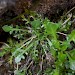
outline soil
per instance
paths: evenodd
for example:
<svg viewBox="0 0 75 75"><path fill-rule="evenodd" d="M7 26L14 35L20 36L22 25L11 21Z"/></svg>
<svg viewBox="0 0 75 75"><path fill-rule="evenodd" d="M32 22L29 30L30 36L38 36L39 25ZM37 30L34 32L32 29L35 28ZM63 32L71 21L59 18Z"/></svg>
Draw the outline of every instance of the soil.
<svg viewBox="0 0 75 75"><path fill-rule="evenodd" d="M25 10L26 9L35 11L40 14L44 17L48 17L51 21L53 21L57 19L59 19L60 15L61 17L63 13L68 11L70 9L75 6L75 0L19 0L21 1L17 0L0 0L0 5L1 9L0 10L0 14L1 18L0 16L1 19L3 18L3 23L5 18L6 22L8 18L8 20L9 20L14 17L16 16L14 15L18 15L24 12ZM7 14L7 16L4 15ZM8 12L9 9L9 14ZM5 5L4 3L5 1ZM1 24L1 20L0 21Z"/></svg>

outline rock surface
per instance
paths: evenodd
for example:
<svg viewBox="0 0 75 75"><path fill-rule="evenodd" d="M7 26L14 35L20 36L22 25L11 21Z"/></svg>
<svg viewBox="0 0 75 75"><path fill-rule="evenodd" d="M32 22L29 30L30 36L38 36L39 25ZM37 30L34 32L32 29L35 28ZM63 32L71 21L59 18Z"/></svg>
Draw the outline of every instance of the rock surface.
<svg viewBox="0 0 75 75"><path fill-rule="evenodd" d="M13 9L11 8L13 7L17 4L14 4L18 1L16 0L0 0L0 16L9 9Z"/></svg>
<svg viewBox="0 0 75 75"><path fill-rule="evenodd" d="M43 15L48 17L50 20L52 16L53 17L55 18L57 14L58 17L62 15L64 11L68 11L69 10L73 7L75 6L75 0L40 0L38 4L36 6L35 4L34 10L41 14L43 14Z"/></svg>
<svg viewBox="0 0 75 75"><path fill-rule="evenodd" d="M0 0L0 16L6 12L7 10L11 10L15 12L13 13L19 14L23 12L25 11L23 10L30 8L32 10L36 11L41 14L48 17L49 18L54 15L57 15L58 13L58 15L63 13L64 10L68 10L74 6L75 4L75 0Z"/></svg>

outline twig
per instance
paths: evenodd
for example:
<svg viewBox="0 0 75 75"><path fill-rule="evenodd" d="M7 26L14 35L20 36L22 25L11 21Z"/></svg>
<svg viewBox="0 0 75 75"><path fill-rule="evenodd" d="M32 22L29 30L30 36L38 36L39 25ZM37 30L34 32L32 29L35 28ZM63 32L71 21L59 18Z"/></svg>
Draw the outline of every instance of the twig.
<svg viewBox="0 0 75 75"><path fill-rule="evenodd" d="M66 15L70 13L71 11L75 9L75 6L67 12Z"/></svg>
<svg viewBox="0 0 75 75"><path fill-rule="evenodd" d="M57 33L62 35L66 36L68 35L60 32L57 32Z"/></svg>
<svg viewBox="0 0 75 75"><path fill-rule="evenodd" d="M62 26L66 24L71 18L72 16L72 14L69 14L69 18L66 20L65 21L62 25Z"/></svg>

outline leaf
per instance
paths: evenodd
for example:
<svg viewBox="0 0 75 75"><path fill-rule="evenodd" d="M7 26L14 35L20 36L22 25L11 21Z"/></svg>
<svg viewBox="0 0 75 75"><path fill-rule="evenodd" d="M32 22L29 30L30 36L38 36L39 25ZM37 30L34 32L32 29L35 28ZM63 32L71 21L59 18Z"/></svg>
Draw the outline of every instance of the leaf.
<svg viewBox="0 0 75 75"><path fill-rule="evenodd" d="M55 68L54 73L53 75L59 75L59 71L60 70L56 69Z"/></svg>
<svg viewBox="0 0 75 75"><path fill-rule="evenodd" d="M70 69L75 70L75 60L71 60L70 63Z"/></svg>
<svg viewBox="0 0 75 75"><path fill-rule="evenodd" d="M7 53L5 51L0 51L0 57L2 57Z"/></svg>
<svg viewBox="0 0 75 75"><path fill-rule="evenodd" d="M25 57L21 54L19 55L15 58L15 62L18 63L22 60L20 59L24 59Z"/></svg>
<svg viewBox="0 0 75 75"><path fill-rule="evenodd" d="M11 55L9 58L9 62L11 65L13 61L13 57Z"/></svg>
<svg viewBox="0 0 75 75"><path fill-rule="evenodd" d="M68 35L68 40L70 41L74 41L75 43L75 31L74 29L71 33L71 34Z"/></svg>
<svg viewBox="0 0 75 75"><path fill-rule="evenodd" d="M34 29L36 29L40 27L41 23L40 19L37 19L33 21L32 20L31 24Z"/></svg>
<svg viewBox="0 0 75 75"><path fill-rule="evenodd" d="M69 52L69 53L72 59L75 60L75 49L74 49Z"/></svg>
<svg viewBox="0 0 75 75"><path fill-rule="evenodd" d="M16 75L25 75L25 72L20 70L15 70L14 73Z"/></svg>
<svg viewBox="0 0 75 75"><path fill-rule="evenodd" d="M70 65L70 69L75 70L75 59L74 61L66 51L66 55L68 56Z"/></svg>
<svg viewBox="0 0 75 75"><path fill-rule="evenodd" d="M56 34L57 30L59 27L59 23L55 23L51 22L47 19L45 19L43 24L44 24L45 29L45 33L48 35L52 35L56 40Z"/></svg>
<svg viewBox="0 0 75 75"><path fill-rule="evenodd" d="M13 31L13 27L6 25L1 28L6 32L10 32L12 29Z"/></svg>
<svg viewBox="0 0 75 75"><path fill-rule="evenodd" d="M70 43L67 41L63 41L60 48L61 48L62 51L65 51L69 46L70 48Z"/></svg>
<svg viewBox="0 0 75 75"><path fill-rule="evenodd" d="M64 52L59 52L58 55L58 60L61 61L62 64L66 58L66 54L62 53Z"/></svg>
<svg viewBox="0 0 75 75"><path fill-rule="evenodd" d="M52 39L51 41L53 46L58 49L60 49L60 45L59 40Z"/></svg>
<svg viewBox="0 0 75 75"><path fill-rule="evenodd" d="M47 38L48 43L50 47L52 46L52 42Z"/></svg>

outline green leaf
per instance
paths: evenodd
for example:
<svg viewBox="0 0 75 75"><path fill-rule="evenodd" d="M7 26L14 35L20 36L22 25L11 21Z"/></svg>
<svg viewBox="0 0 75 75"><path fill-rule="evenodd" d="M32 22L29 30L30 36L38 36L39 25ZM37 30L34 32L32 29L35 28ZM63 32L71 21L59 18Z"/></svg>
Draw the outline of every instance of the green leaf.
<svg viewBox="0 0 75 75"><path fill-rule="evenodd" d="M51 34L55 39L56 37L56 32L59 26L59 25L60 24L51 22L47 19L44 20L45 32L46 30L47 35Z"/></svg>
<svg viewBox="0 0 75 75"><path fill-rule="evenodd" d="M59 71L60 70L56 69L55 68L54 73L53 75L59 75Z"/></svg>
<svg viewBox="0 0 75 75"><path fill-rule="evenodd" d="M68 40L70 41L74 41L75 43L75 31L74 29L71 33L71 34L68 35Z"/></svg>
<svg viewBox="0 0 75 75"><path fill-rule="evenodd" d="M75 60L69 60L70 64L70 69L75 70Z"/></svg>
<svg viewBox="0 0 75 75"><path fill-rule="evenodd" d="M50 47L52 46L52 42L47 38L48 43Z"/></svg>
<svg viewBox="0 0 75 75"><path fill-rule="evenodd" d="M1 28L6 32L10 32L12 29L13 31L13 27L6 25Z"/></svg>
<svg viewBox="0 0 75 75"><path fill-rule="evenodd" d="M3 57L6 53L7 52L4 51L0 52L0 57Z"/></svg>
<svg viewBox="0 0 75 75"><path fill-rule="evenodd" d="M66 52L67 57L69 58L70 68L71 69L75 71L75 60L72 59L70 55Z"/></svg>
<svg viewBox="0 0 75 75"><path fill-rule="evenodd" d="M40 27L41 26L41 22L40 19L35 19L35 20L31 22L31 24L34 30L35 29L36 29Z"/></svg>
<svg viewBox="0 0 75 75"><path fill-rule="evenodd" d="M65 51L69 46L70 48L70 43L67 41L63 41L60 48L61 48L61 51Z"/></svg>
<svg viewBox="0 0 75 75"><path fill-rule="evenodd" d="M66 58L66 54L62 53L64 52L59 52L58 55L58 60L61 61L62 64Z"/></svg>
<svg viewBox="0 0 75 75"><path fill-rule="evenodd" d="M20 70L15 70L14 73L16 75L25 75L25 72Z"/></svg>
<svg viewBox="0 0 75 75"><path fill-rule="evenodd" d="M74 49L69 52L69 53L72 59L75 60L75 49Z"/></svg>
<svg viewBox="0 0 75 75"><path fill-rule="evenodd" d="M54 47L60 50L60 45L59 40L52 39L51 41Z"/></svg>
<svg viewBox="0 0 75 75"><path fill-rule="evenodd" d="M44 22L44 25L46 29L47 33L51 34L56 32L56 31L58 28L58 23L54 23L49 21L49 20L46 19Z"/></svg>

